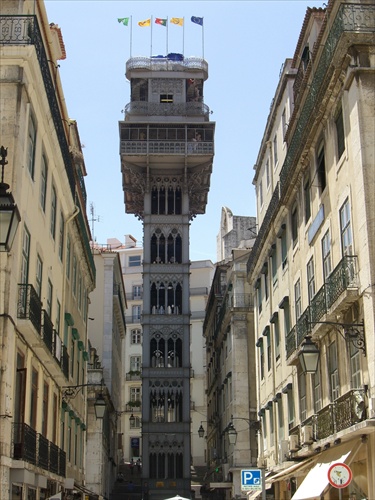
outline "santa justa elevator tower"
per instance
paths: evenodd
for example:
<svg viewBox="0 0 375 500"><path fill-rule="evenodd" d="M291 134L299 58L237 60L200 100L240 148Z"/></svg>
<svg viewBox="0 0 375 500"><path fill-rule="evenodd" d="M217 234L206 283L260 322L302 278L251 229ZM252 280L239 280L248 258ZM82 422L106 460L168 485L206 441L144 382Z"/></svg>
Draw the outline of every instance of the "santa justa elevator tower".
<svg viewBox="0 0 375 500"><path fill-rule="evenodd" d="M204 83L208 77L208 66L205 60L197 57L184 57L179 54L170 54L165 57L133 57L126 62L126 77L130 81L131 97L125 108L124 121L119 122L121 164L126 212L134 214L143 221L144 240L142 325L143 331L142 387L142 477L152 499L162 499L178 494L190 498L190 475L191 457L190 434L190 387L191 365L190 361L189 238L189 226L196 215L205 213L214 153L214 137L215 123L209 120L210 112L204 101Z"/></svg>

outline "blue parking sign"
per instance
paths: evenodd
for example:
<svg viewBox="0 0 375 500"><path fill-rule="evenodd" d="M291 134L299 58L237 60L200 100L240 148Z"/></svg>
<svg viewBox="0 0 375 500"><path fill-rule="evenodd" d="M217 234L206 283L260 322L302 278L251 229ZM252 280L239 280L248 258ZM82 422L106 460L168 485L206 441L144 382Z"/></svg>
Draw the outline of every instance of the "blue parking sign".
<svg viewBox="0 0 375 500"><path fill-rule="evenodd" d="M261 469L248 469L246 470L241 470L241 490L246 491L251 490L258 491L262 490L262 473Z"/></svg>

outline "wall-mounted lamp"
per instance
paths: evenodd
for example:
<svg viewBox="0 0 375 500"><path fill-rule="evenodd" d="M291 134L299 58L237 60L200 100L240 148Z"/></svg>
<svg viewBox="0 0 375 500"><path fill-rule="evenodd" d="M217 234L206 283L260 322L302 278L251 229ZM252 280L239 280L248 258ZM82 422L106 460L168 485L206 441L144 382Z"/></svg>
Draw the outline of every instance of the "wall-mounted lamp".
<svg viewBox="0 0 375 500"><path fill-rule="evenodd" d="M316 344L312 342L311 337L307 335L302 345L298 355L303 372L308 373L316 373L318 367L320 352Z"/></svg>
<svg viewBox="0 0 375 500"><path fill-rule="evenodd" d="M352 343L352 345L363 352L364 356L366 356L366 346L364 328L364 322L358 323L343 323L327 321L320 321L316 322L311 322L307 324L312 327L318 324L325 324L333 326L343 339L347 341Z"/></svg>
<svg viewBox="0 0 375 500"><path fill-rule="evenodd" d="M19 211L12 195L8 190L10 186L4 182L4 167L9 163L6 159L7 155L7 148L0 146L0 163L2 167L0 189L0 251L6 252L10 251L18 226L21 219Z"/></svg>
<svg viewBox="0 0 375 500"><path fill-rule="evenodd" d="M86 384L82 384L74 386L68 386L62 387L62 397L65 402L71 398L75 398L80 390L84 387L96 387L100 386L101 388L100 392L97 396L94 405L95 414L97 419L103 419L105 412L107 404L105 399L103 395L103 389L104 381L102 380L100 384L90 383Z"/></svg>
<svg viewBox="0 0 375 500"><path fill-rule="evenodd" d="M132 414L134 413L132 413L129 418L130 426L134 426L135 422L135 416Z"/></svg>

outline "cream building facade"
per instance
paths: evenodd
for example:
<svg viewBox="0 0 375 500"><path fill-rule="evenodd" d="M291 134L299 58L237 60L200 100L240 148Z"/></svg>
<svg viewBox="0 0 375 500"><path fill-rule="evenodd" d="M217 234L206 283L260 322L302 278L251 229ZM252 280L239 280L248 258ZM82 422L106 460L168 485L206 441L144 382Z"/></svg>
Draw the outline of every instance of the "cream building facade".
<svg viewBox="0 0 375 500"><path fill-rule="evenodd" d="M204 492L205 498L221 499L244 498L245 494L241 492L241 470L256 466L258 453L257 444L258 421L256 399L254 344L253 295L247 279L247 263L256 234L256 221L254 217L234 215L228 207L222 207L220 228L217 238L217 252L218 262L215 266L215 272L207 306L203 331L205 339L206 353L207 421L202 427L207 449L206 457L207 471ZM237 433L236 442L232 444L229 433L233 431Z"/></svg>
<svg viewBox="0 0 375 500"><path fill-rule="evenodd" d="M88 296L95 284L95 268L89 244L90 232L86 217L85 166L76 122L69 119L56 62L66 57L60 27L49 23L43 2L4 0L1 7L0 26L0 59L1 143L8 151L4 180L9 184L19 209L21 220L10 251L1 253L0 310L0 498L40 499L62 491L76 492L79 499L88 491L85 485L86 392L84 388L73 396L67 387L85 384L88 355L87 326Z"/></svg>
<svg viewBox="0 0 375 500"><path fill-rule="evenodd" d="M308 8L293 59L286 59L273 101L255 167L254 183L256 187L259 233L248 263L249 281L255 292L258 409L261 425L259 465L267 470L267 497L279 500L330 499L337 498L338 490L330 485L327 474L330 466L336 462L344 462L352 471L352 482L341 491L343 499L375 498L375 432L374 285L375 281L374 112L375 47L374 42L375 11L373 2L330 1L326 9ZM311 339L320 353L318 367L311 375L303 370L299 355L307 339ZM258 498L259 493L252 492L249 498Z"/></svg>

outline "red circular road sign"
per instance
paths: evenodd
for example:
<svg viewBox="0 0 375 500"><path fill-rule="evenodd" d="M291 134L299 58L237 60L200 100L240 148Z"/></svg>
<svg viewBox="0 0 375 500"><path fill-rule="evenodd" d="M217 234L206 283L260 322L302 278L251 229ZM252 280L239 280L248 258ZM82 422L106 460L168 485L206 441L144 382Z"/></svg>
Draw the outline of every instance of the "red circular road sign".
<svg viewBox="0 0 375 500"><path fill-rule="evenodd" d="M352 472L349 466L343 463L335 463L330 466L328 473L328 480L331 485L336 488L344 488L348 486L352 480Z"/></svg>

